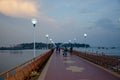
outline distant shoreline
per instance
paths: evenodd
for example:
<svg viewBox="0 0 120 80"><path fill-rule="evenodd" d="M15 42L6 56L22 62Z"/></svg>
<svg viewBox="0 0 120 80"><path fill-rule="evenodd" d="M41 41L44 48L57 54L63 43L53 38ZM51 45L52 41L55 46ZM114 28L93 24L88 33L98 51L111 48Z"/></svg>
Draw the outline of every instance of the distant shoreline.
<svg viewBox="0 0 120 80"><path fill-rule="evenodd" d="M91 46L89 44L85 44L73 43L63 43L65 44L61 43L55 43L55 45L51 44L53 43L47 43L49 44L45 43L39 42L41 43L35 43L36 50L37 49L50 49L57 46L62 47L66 46L67 47L78 47L76 48L82 47L86 47L87 48ZM21 43L23 44L18 44L13 46L7 47L0 47L0 50L20 50L33 49L33 47L34 43Z"/></svg>

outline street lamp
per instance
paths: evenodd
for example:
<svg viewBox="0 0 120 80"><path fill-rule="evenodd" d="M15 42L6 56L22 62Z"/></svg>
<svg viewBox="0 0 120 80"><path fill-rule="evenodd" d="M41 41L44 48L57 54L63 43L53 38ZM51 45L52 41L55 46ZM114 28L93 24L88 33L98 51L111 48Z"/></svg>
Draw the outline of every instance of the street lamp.
<svg viewBox="0 0 120 80"><path fill-rule="evenodd" d="M55 48L56 46L53 40L51 38L49 39L51 44L51 46L52 44Z"/></svg>
<svg viewBox="0 0 120 80"><path fill-rule="evenodd" d="M84 35L84 38L88 37L87 36L86 32Z"/></svg>
<svg viewBox="0 0 120 80"><path fill-rule="evenodd" d="M49 35L47 34L46 36L47 40L46 45L47 43L47 50L48 48L48 41Z"/></svg>
<svg viewBox="0 0 120 80"><path fill-rule="evenodd" d="M49 39L51 43L52 41L51 37L50 39Z"/></svg>
<svg viewBox="0 0 120 80"><path fill-rule="evenodd" d="M70 43L73 41L69 40L69 44Z"/></svg>
<svg viewBox="0 0 120 80"><path fill-rule="evenodd" d="M50 49L52 46L52 39L50 37L49 41L50 39Z"/></svg>
<svg viewBox="0 0 120 80"><path fill-rule="evenodd" d="M51 41L51 42L54 46L55 48L56 46L54 42L55 41Z"/></svg>
<svg viewBox="0 0 120 80"><path fill-rule="evenodd" d="M76 40L78 39L74 38L74 47L76 47Z"/></svg>
<svg viewBox="0 0 120 80"><path fill-rule="evenodd" d="M34 59L35 57L35 28L37 21L36 19L33 19L31 20L34 28Z"/></svg>
<svg viewBox="0 0 120 80"><path fill-rule="evenodd" d="M69 44L71 48L72 47L72 43L71 42L73 41L69 40Z"/></svg>
<svg viewBox="0 0 120 80"><path fill-rule="evenodd" d="M85 32L84 36L85 40L85 44L84 42L85 46L85 54L86 52L86 40L87 34Z"/></svg>
<svg viewBox="0 0 120 80"><path fill-rule="evenodd" d="M76 43L76 38L74 38L74 43Z"/></svg>
<svg viewBox="0 0 120 80"><path fill-rule="evenodd" d="M47 33L46 37L48 40L49 35Z"/></svg>

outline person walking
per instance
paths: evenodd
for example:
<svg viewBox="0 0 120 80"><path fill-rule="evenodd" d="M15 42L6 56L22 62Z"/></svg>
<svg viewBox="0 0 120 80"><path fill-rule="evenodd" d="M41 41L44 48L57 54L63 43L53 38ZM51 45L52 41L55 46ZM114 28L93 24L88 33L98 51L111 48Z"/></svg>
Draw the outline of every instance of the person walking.
<svg viewBox="0 0 120 80"><path fill-rule="evenodd" d="M64 49L63 56L67 56L67 47L65 45Z"/></svg>

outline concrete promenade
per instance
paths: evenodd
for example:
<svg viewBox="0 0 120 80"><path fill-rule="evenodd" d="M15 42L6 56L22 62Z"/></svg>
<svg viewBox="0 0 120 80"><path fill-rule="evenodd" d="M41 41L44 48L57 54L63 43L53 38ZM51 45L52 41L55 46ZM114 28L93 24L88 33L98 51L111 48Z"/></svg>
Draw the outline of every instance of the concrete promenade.
<svg viewBox="0 0 120 80"><path fill-rule="evenodd" d="M44 69L39 77L39 79L37 80L120 80L120 77L117 76L93 64L79 57L74 55L70 55L70 53L67 54L67 56L63 56L62 54L62 50L61 53L58 53L54 52L50 58L50 59Z"/></svg>

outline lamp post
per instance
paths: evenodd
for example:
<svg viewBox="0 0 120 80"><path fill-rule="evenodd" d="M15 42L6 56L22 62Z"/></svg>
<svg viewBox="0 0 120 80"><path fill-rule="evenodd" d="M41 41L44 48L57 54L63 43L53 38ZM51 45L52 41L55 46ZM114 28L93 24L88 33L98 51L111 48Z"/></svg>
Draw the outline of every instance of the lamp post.
<svg viewBox="0 0 120 80"><path fill-rule="evenodd" d="M77 39L75 38L74 38L74 42L75 44Z"/></svg>
<svg viewBox="0 0 120 80"><path fill-rule="evenodd" d="M74 47L76 47L76 40L78 39L74 38Z"/></svg>
<svg viewBox="0 0 120 80"><path fill-rule="evenodd" d="M72 43L71 42L73 41L69 40L70 47L72 47Z"/></svg>
<svg viewBox="0 0 120 80"><path fill-rule="evenodd" d="M50 37L49 41L50 39L50 49L52 46L52 39Z"/></svg>
<svg viewBox="0 0 120 80"><path fill-rule="evenodd" d="M49 41L50 39L51 47L53 46L56 47L56 46L53 40L50 38Z"/></svg>
<svg viewBox="0 0 120 80"><path fill-rule="evenodd" d="M35 57L35 28L37 21L36 19L32 19L32 23L34 28L34 59Z"/></svg>
<svg viewBox="0 0 120 80"><path fill-rule="evenodd" d="M47 43L47 50L48 48L48 41L49 35L47 34L46 36L47 40L46 45Z"/></svg>
<svg viewBox="0 0 120 80"><path fill-rule="evenodd" d="M86 52L86 40L87 34L85 32L84 36L85 40L85 44L84 42L85 46L85 54Z"/></svg>
<svg viewBox="0 0 120 80"><path fill-rule="evenodd" d="M69 44L70 43L73 41L69 40Z"/></svg>
<svg viewBox="0 0 120 80"><path fill-rule="evenodd" d="M50 39L49 39L51 43L52 41L51 37Z"/></svg>

